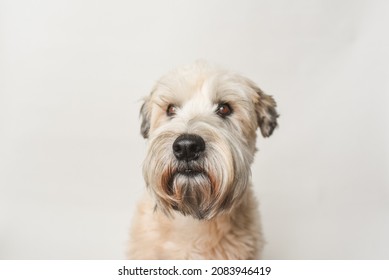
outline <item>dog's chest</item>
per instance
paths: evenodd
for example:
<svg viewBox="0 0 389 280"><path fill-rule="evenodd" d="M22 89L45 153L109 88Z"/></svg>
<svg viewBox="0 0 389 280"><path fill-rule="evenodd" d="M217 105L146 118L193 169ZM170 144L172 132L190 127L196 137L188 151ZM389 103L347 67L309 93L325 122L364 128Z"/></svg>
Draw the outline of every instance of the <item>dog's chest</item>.
<svg viewBox="0 0 389 280"><path fill-rule="evenodd" d="M163 259L234 259L247 258L251 249L247 247L247 242L251 240L249 236L239 237L238 233L234 231L228 221L199 221L189 217L180 216L176 217L170 224L164 224L169 228L156 244L159 243L158 258Z"/></svg>
<svg viewBox="0 0 389 280"><path fill-rule="evenodd" d="M263 243L259 220L253 200L248 196L247 203L243 204L239 209L227 215L220 215L210 220L197 220L190 216L184 216L177 212L173 212L173 217L166 215L159 211L155 211L151 200L146 199L139 205L137 218L132 229L132 240L129 253L130 259L257 259L262 251Z"/></svg>

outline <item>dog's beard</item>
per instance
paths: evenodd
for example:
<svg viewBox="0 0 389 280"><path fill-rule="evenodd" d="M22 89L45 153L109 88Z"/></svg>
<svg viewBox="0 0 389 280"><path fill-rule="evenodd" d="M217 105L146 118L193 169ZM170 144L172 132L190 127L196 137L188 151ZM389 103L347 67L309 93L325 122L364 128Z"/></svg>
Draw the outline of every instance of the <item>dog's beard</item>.
<svg viewBox="0 0 389 280"><path fill-rule="evenodd" d="M173 210L177 211L185 215L189 215L199 219L205 219L210 218L212 210L217 202L215 195L216 188L220 188L215 180L215 176L212 175L212 170L208 170L204 161L196 161L186 162L178 161L172 158L164 167L161 173L155 173L153 177L156 178L155 187L152 189L156 195L157 201L157 207L169 214Z"/></svg>
<svg viewBox="0 0 389 280"><path fill-rule="evenodd" d="M168 185L168 194L172 199L172 208L175 210L180 212L185 215L190 215L199 219L203 219L207 217L212 207L212 203L213 189L212 184L207 174L203 172L185 170L185 172L178 172L172 175L171 179Z"/></svg>
<svg viewBox="0 0 389 280"><path fill-rule="evenodd" d="M161 211L170 216L173 211L177 211L185 215L189 215L195 218L209 220L220 214L231 210L232 206L237 203L247 186L250 175L250 161L244 159L242 150L232 148L239 145L233 145L229 142L220 140L213 142L208 141L206 153L199 160L188 162L184 162L176 160L170 151L171 149L171 139L176 139L169 134L163 134L151 140L143 171L146 183L155 198L156 204L156 209Z"/></svg>
<svg viewBox="0 0 389 280"><path fill-rule="evenodd" d="M194 163L190 164L186 163L184 164L173 161L169 164L166 164L161 173L157 172L152 175L156 180L151 189L155 196L158 209L163 211L165 214L170 215L172 210L177 211L184 215L189 215L198 219L210 219L230 209L234 199L238 197L240 186L235 186L234 177L233 172L231 177L227 167L220 164L213 164L212 168L204 162L202 164Z"/></svg>

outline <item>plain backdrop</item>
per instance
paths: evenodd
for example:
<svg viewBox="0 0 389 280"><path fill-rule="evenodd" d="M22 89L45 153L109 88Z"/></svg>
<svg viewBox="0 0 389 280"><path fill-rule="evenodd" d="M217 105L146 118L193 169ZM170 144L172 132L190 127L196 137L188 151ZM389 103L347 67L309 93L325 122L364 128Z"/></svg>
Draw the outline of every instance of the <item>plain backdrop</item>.
<svg viewBox="0 0 389 280"><path fill-rule="evenodd" d="M142 97L147 95L157 79L172 68L190 63L197 59L205 59L247 76L276 99L280 114L279 127L269 139L257 138L259 151L252 167L253 179L260 206L267 243L264 258L271 259L389 259L389 16L389 1L264 1L260 0L132 1L123 0L105 1L82 0L54 1L0 0L0 259L125 259L129 228L136 202L145 189L141 171L146 145L139 132L139 112Z"/></svg>

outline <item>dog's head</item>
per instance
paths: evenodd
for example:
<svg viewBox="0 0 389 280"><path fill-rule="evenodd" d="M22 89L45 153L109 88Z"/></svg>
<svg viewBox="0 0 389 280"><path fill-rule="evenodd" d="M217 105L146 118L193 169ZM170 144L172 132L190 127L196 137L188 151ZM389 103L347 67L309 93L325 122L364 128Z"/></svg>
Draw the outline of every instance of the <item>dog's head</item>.
<svg viewBox="0 0 389 280"><path fill-rule="evenodd" d="M168 215L173 210L201 219L210 219L219 213L230 210L233 204L238 202L249 184L251 174L250 167L255 151L256 131L259 127L264 138L270 136L277 125L276 103L273 98L265 94L251 81L239 75L221 70L202 62L173 71L159 80L150 95L145 100L141 110L142 123L141 130L142 136L148 139L148 149L143 168L144 177L156 200L156 207Z"/></svg>

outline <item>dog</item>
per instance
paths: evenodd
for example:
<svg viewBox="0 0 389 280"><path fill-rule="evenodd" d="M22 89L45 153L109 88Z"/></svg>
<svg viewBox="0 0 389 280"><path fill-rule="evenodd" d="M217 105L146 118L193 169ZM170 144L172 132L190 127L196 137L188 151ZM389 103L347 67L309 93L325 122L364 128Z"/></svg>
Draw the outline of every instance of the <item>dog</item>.
<svg viewBox="0 0 389 280"><path fill-rule="evenodd" d="M264 244L258 207L252 188L250 167L253 161L256 150L257 127L264 137L269 137L277 126L276 101L250 80L240 75L219 68L203 61L199 61L193 64L171 71L157 82L149 96L145 98L140 111L141 121L141 133L148 143L146 156L143 166L143 173L148 192L144 195L137 208L133 221L128 255L128 259L260 259Z"/></svg>

